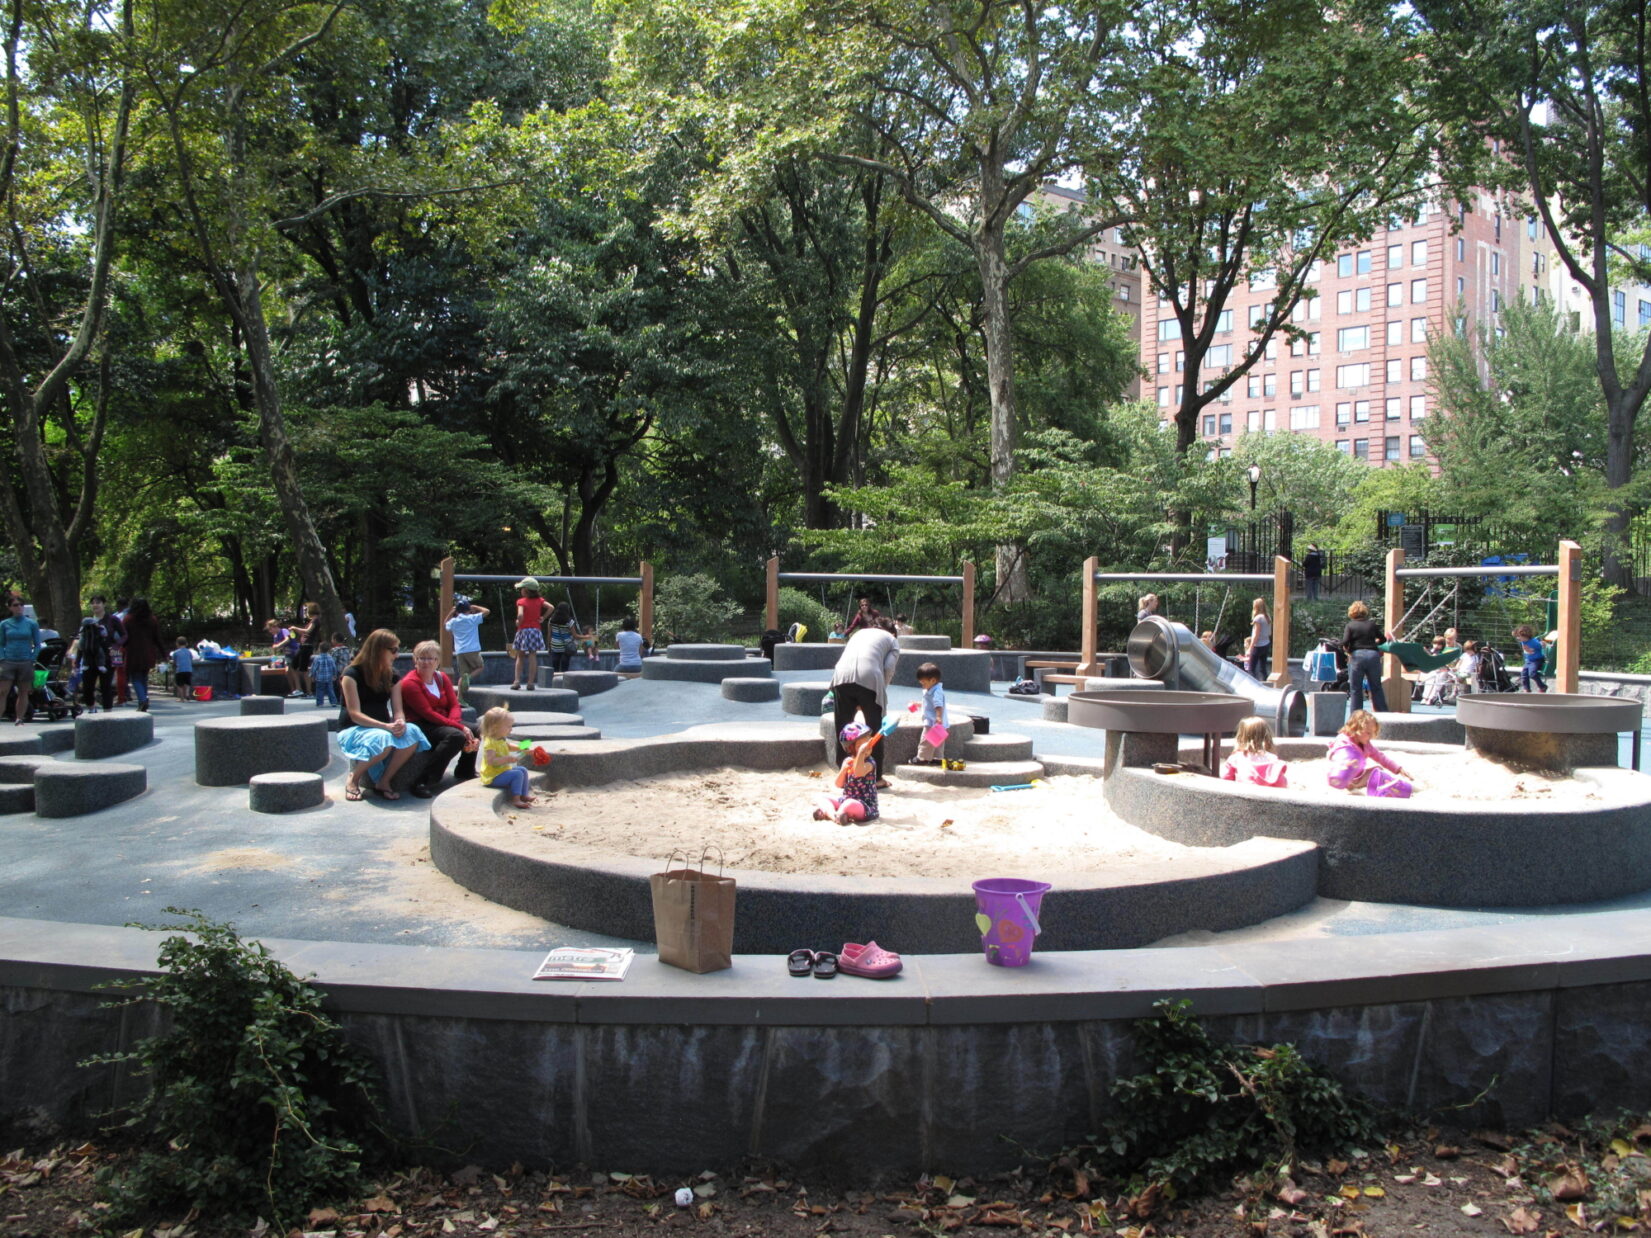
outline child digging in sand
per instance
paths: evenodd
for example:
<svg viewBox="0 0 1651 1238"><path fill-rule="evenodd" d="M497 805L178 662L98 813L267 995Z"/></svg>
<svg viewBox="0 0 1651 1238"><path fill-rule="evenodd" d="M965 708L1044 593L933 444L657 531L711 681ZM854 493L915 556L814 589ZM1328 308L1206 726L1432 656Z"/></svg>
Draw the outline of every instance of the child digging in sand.
<svg viewBox="0 0 1651 1238"><path fill-rule="evenodd" d="M870 751L882 736L863 725L852 722L843 727L839 736L842 746L851 753L843 762L835 783L840 793L820 796L813 814L813 820L832 820L840 825L875 822L879 817L878 794L876 783L876 770L870 758Z"/></svg>
<svg viewBox="0 0 1651 1238"><path fill-rule="evenodd" d="M1273 733L1267 723L1257 715L1240 720L1235 732L1233 752L1221 766L1221 779L1258 785L1283 788L1287 786L1287 766L1276 754Z"/></svg>
<svg viewBox="0 0 1651 1238"><path fill-rule="evenodd" d="M480 720L479 729L480 738L479 771L482 785L502 789L512 794L512 807L525 808L535 804L527 771L520 767L520 762L531 758L529 751L513 751L507 742L515 720L508 710L501 706L489 709Z"/></svg>
<svg viewBox="0 0 1651 1238"><path fill-rule="evenodd" d="M1370 712L1360 710L1353 713L1327 750L1330 763L1328 778L1330 787L1354 792L1362 790L1371 797L1409 798L1414 788L1407 771L1376 748L1374 742L1380 730L1380 723Z"/></svg>

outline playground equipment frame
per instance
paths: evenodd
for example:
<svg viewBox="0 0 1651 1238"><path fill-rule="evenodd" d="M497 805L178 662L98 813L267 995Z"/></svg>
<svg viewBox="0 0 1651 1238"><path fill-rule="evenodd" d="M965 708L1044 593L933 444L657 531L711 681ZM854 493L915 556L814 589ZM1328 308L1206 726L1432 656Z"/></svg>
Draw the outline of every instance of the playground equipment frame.
<svg viewBox="0 0 1651 1238"><path fill-rule="evenodd" d="M1558 578L1558 637L1556 654L1555 691L1574 695L1579 688L1581 622L1580 611L1582 555L1579 543L1562 539L1558 544L1558 563L1550 565L1478 565L1458 567L1405 568L1405 550L1393 547L1387 554L1385 588L1387 616L1401 616L1399 623L1387 630L1395 640L1403 636L1404 582L1409 579L1450 578L1497 576ZM1402 678L1403 667L1396 656L1384 655L1383 681L1390 710L1409 713L1410 694Z"/></svg>
<svg viewBox="0 0 1651 1238"><path fill-rule="evenodd" d="M974 637L974 604L976 568L973 562L963 562L961 575L904 575L900 574L780 572L779 559L776 555L766 562L766 593L765 626L770 630L778 628L778 593L781 582L867 582L909 584L956 584L962 586L960 646L965 649L972 648Z"/></svg>
<svg viewBox="0 0 1651 1238"><path fill-rule="evenodd" d="M1096 586L1100 582L1273 584L1272 628L1274 649L1281 652L1273 660L1273 670L1265 682L1278 688L1292 685L1288 658L1291 618L1290 575L1295 563L1284 556L1275 556L1272 573L1186 572L1100 572L1098 555L1084 561L1082 580L1082 606L1083 646L1077 674L1087 676L1100 675L1100 666L1097 655L1098 593Z"/></svg>
<svg viewBox="0 0 1651 1238"><path fill-rule="evenodd" d="M645 640L651 641L653 625L653 569L649 562L641 562L639 575L626 577L531 575L540 584L635 585L641 589L638 611L638 627ZM440 614L445 617L452 608L456 582L514 585L522 576L457 572L452 557L445 557L440 564ZM443 624L439 633L444 665L452 660L452 637Z"/></svg>

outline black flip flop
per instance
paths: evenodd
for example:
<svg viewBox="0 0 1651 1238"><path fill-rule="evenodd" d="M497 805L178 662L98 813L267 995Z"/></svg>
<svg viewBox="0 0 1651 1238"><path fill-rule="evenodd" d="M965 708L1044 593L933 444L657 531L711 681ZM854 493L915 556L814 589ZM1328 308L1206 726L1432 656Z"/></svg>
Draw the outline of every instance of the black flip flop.
<svg viewBox="0 0 1651 1238"><path fill-rule="evenodd" d="M816 957L814 951L804 948L792 951L788 957L788 972L792 977L805 978L812 974Z"/></svg>
<svg viewBox="0 0 1651 1238"><path fill-rule="evenodd" d="M814 954L813 974L815 978L826 980L835 978L838 973L838 959L836 953L829 951L821 951Z"/></svg>

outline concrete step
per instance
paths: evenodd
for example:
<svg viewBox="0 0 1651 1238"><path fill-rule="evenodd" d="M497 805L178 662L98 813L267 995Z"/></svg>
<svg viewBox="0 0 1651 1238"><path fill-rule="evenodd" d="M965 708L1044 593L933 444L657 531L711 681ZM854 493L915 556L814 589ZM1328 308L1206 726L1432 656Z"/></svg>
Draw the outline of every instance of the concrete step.
<svg viewBox="0 0 1651 1238"><path fill-rule="evenodd" d="M901 765L888 771L893 779L947 785L985 788L994 785L1011 785L1025 783L1045 776L1045 769L1041 762L1033 760L1015 761L969 762L963 771L947 770L938 766Z"/></svg>
<svg viewBox="0 0 1651 1238"><path fill-rule="evenodd" d="M966 762L998 762L1029 761L1033 759L1033 741L1028 737L1011 733L977 735L962 746L960 755Z"/></svg>

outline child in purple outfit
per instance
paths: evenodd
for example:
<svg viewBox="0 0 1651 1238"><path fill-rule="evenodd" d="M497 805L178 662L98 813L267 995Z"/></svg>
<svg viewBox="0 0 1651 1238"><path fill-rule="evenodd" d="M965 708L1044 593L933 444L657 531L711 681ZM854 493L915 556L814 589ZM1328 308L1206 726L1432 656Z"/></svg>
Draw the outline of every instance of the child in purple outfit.
<svg viewBox="0 0 1651 1238"><path fill-rule="evenodd" d="M870 751L882 736L866 726L852 722L841 729L839 737L842 746L851 753L843 762L835 783L839 794L819 796L813 815L814 820L833 820L842 826L852 822L863 824L878 820L879 814L876 768L870 758Z"/></svg>

